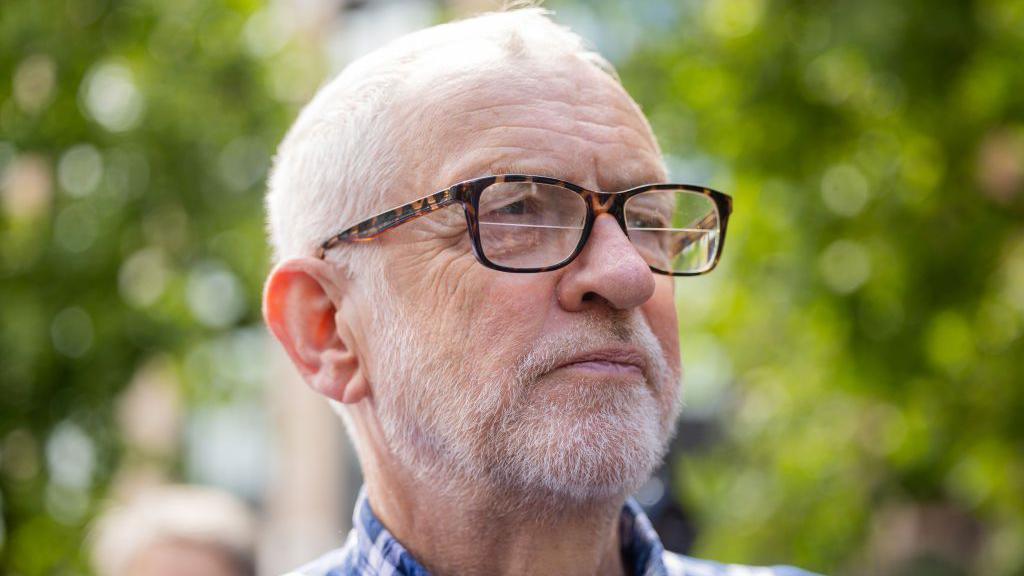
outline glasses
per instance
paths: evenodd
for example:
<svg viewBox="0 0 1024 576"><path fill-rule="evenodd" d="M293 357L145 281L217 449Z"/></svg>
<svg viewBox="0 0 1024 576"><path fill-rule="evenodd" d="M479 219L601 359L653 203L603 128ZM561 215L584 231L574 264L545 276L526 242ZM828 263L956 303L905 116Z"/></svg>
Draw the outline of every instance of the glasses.
<svg viewBox="0 0 1024 576"><path fill-rule="evenodd" d="M727 223L732 207L731 196L706 188L682 184L650 184L615 193L594 192L571 183L549 177L509 174L472 179L362 221L331 238L320 246L318 258L339 244L370 241L391 228L455 203L463 205L475 256L486 267L504 272L531 273L555 270L569 264L582 250L598 216L605 213L612 215L653 272L675 276L689 276L707 273L716 266L723 248Z"/></svg>

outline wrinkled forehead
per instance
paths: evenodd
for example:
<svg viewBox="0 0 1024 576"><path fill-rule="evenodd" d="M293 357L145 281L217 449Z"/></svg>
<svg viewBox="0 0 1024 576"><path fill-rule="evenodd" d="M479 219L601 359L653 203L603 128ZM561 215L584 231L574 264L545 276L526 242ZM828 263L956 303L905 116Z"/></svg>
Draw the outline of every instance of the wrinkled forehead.
<svg viewBox="0 0 1024 576"><path fill-rule="evenodd" d="M407 138L402 148L405 187L391 192L390 202L404 202L463 180L487 174L516 172L551 176L596 189L612 191L665 179L664 167L655 138L638 106L613 76L573 53L543 57L532 53L492 54L460 60L459 65L439 70L423 70L404 81L396 100L405 104L395 107Z"/></svg>

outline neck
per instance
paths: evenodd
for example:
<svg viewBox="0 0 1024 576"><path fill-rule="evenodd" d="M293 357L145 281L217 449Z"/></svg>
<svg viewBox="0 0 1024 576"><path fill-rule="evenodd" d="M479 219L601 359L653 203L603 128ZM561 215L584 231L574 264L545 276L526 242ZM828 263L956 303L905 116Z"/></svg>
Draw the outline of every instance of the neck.
<svg viewBox="0 0 1024 576"><path fill-rule="evenodd" d="M539 498L525 498L506 489L483 486L453 486L450 478L441 483L414 479L410 475L367 469L366 481L367 493L375 514L402 545L433 574L440 576L455 574L507 574L626 575L621 559L618 524L625 495L603 501L574 504L552 501L547 505Z"/></svg>

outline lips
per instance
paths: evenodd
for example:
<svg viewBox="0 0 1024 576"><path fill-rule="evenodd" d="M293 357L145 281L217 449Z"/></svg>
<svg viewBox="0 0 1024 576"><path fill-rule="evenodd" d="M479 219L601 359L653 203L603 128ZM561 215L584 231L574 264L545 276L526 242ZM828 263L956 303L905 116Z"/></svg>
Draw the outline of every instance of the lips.
<svg viewBox="0 0 1024 576"><path fill-rule="evenodd" d="M646 364L643 354L637 349L629 347L614 347L589 351L576 355L557 367L557 369L568 369L607 374L630 374L643 375Z"/></svg>

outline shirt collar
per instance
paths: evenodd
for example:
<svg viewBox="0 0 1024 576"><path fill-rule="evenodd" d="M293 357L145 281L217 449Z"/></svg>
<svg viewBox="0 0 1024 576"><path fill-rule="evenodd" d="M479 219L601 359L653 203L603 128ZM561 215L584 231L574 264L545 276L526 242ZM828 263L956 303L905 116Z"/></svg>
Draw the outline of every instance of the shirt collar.
<svg viewBox="0 0 1024 576"><path fill-rule="evenodd" d="M356 536L356 565L362 569L361 575L429 576L429 572L405 549L383 525L372 510L364 487L360 490L353 515L353 525ZM633 576L665 576L666 570L663 560L663 546L649 519L635 500L628 498L622 509L619 523L621 552L627 566L632 568Z"/></svg>

